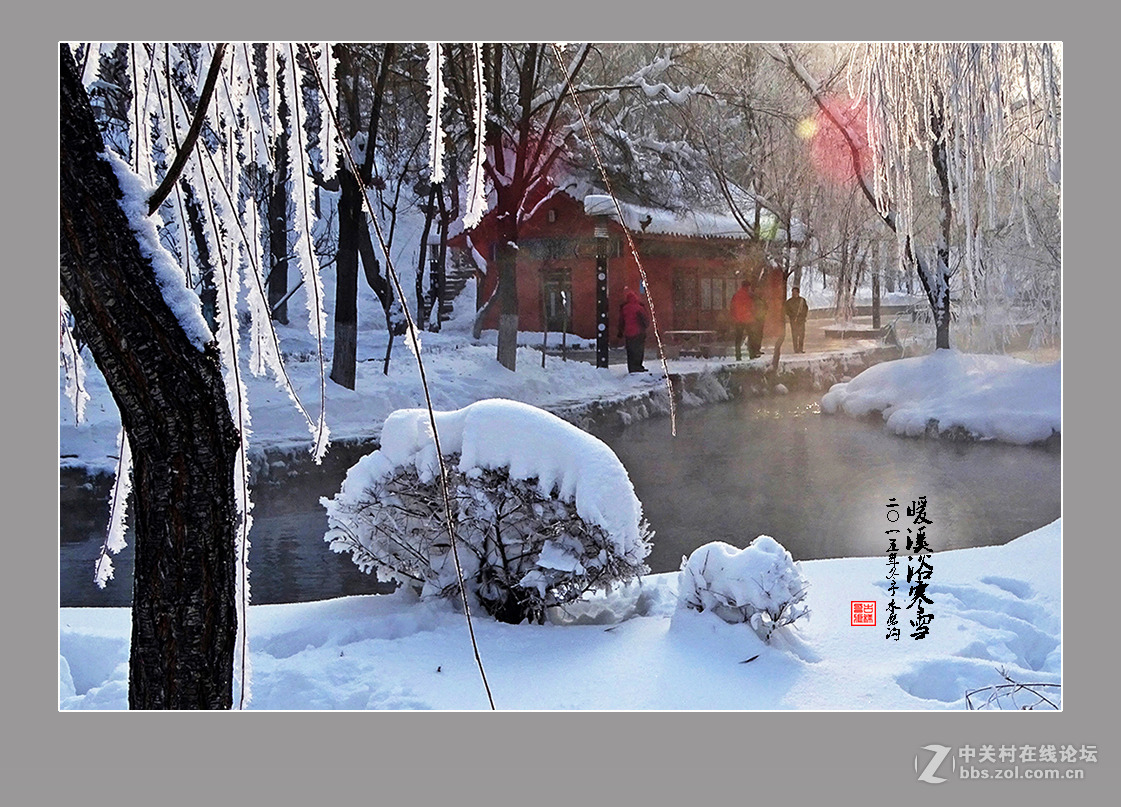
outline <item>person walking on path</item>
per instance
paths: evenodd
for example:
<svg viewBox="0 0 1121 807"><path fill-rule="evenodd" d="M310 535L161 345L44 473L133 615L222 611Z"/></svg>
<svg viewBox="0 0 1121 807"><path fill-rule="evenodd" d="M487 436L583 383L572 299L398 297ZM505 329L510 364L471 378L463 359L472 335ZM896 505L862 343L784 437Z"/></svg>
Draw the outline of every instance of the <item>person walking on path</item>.
<svg viewBox="0 0 1121 807"><path fill-rule="evenodd" d="M742 361L742 343L745 337L749 332L754 314L754 302L750 282L745 279L738 290L733 295L730 304L730 314L733 326L733 336L736 360Z"/></svg>
<svg viewBox="0 0 1121 807"><path fill-rule="evenodd" d="M806 323L808 312L808 304L804 298L800 296L800 286L792 286L791 295L783 304L784 317L790 324L794 353L804 353L804 346Z"/></svg>
<svg viewBox="0 0 1121 807"><path fill-rule="evenodd" d="M625 339L628 373L648 371L643 365L646 335L648 320L646 309L637 293L627 287L624 291L624 300L620 307L620 316L618 330L618 336Z"/></svg>
<svg viewBox="0 0 1121 807"><path fill-rule="evenodd" d="M761 281L751 289L753 303L752 316L748 336L749 358L758 358L762 353L762 346L764 327L767 311L767 302L765 290Z"/></svg>

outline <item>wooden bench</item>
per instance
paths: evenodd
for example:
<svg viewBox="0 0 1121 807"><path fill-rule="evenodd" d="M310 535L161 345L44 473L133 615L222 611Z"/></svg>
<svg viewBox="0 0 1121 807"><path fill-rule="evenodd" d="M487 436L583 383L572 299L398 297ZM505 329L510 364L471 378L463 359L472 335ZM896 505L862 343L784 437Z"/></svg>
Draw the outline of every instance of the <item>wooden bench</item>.
<svg viewBox="0 0 1121 807"><path fill-rule="evenodd" d="M670 330L663 333L666 340L665 346L667 358L675 358L679 356L685 356L706 357L712 355L716 347L714 343L718 332L711 330Z"/></svg>

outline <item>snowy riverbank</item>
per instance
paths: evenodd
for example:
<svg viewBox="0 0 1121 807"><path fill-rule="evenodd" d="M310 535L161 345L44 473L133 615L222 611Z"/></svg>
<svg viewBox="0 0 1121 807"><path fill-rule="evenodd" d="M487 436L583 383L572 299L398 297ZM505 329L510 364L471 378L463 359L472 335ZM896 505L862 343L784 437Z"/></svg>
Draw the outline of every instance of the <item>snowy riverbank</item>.
<svg viewBox="0 0 1121 807"><path fill-rule="evenodd" d="M892 433L907 436L955 436L1020 444L1041 443L1061 433L1061 362L1042 365L1006 356L969 354L954 350L939 350L929 355L873 366L849 382L836 384L822 397L822 410L827 413L843 413L857 418L881 412L887 429Z"/></svg>
<svg viewBox="0 0 1121 807"><path fill-rule="evenodd" d="M677 610L677 574L652 575L558 614L544 626L510 626L477 616L474 628L496 705L503 709L707 709L895 710L964 708L968 691L1015 681L1054 684L1061 682L1061 520L1001 547L937 552L937 526L932 527L931 634L920 641L909 637L904 609L900 641L885 640L886 557L803 562L811 616L779 631L768 646L743 625L728 625L711 614ZM304 604L251 606L248 620L254 709L480 709L488 706L462 615L446 602L418 602L401 592L395 595L354 597ZM906 412L906 423L957 425L980 437L1029 443L1060 427L1060 365L1032 365L1012 359L942 351L930 356L878 364L826 394L822 409L859 415L884 410L889 429L906 435L915 431L895 425ZM493 345L475 344L456 331L424 336L426 367L436 409L454 409L490 396L558 407L579 399L606 401L656 390L664 379L548 357L542 370L540 352L521 347L516 374L494 363ZM64 709L126 709L127 702L128 609L60 609L60 707ZM336 439L374 436L390 410L422 405L415 360L404 351L396 352L389 376L382 375L377 338L368 338L355 392L329 384L328 419ZM94 367L88 377L90 423L75 427L64 407L60 419L61 462L111 467L117 424L112 404ZM302 445L307 430L285 393L265 378L250 381L255 445ZM317 362L296 360L289 369L306 405L318 385ZM850 602L875 601L878 627L851 627ZM679 371L717 370L721 361L689 360L675 364ZM745 543L756 535L745 525Z"/></svg>
<svg viewBox="0 0 1121 807"><path fill-rule="evenodd" d="M576 422L599 411L618 411L621 422L669 410L667 386L651 340L646 352L650 373L628 374L618 355L610 367L601 369L586 361L566 360L550 351L542 364L541 334L520 333L516 373L503 368L495 359L495 332L485 332L479 341L453 322L440 333L422 333L422 357L433 406L439 411L455 410L485 398L504 398L546 408ZM395 341L388 374L383 373L386 335L372 330L360 335L355 390L348 390L328 380L325 389L326 420L333 441L368 442L377 438L384 418L397 409L425 406L416 358L400 338ZM60 467L85 469L94 474L114 472L120 419L98 367L88 362L83 386L90 398L83 422L77 424L73 407L64 394L65 375L59 372L60 405L59 430ZM251 416L249 450L252 457L267 452L309 453L312 443L307 424L285 391L269 376L244 375ZM695 406L728 399L731 393L714 378L732 367L764 369L770 363L768 357L737 363L731 357L670 359L666 364L670 374L694 377L681 395L682 406ZM296 327L279 328L287 359L287 372L302 403L314 418L319 409L319 361L313 358L309 336ZM826 353L783 356L783 366L812 376L825 383L846 373L853 375L875 359L863 358L877 346L866 339ZM587 348L591 343L570 338L569 349ZM548 343L555 351L558 337L552 334Z"/></svg>
<svg viewBox="0 0 1121 807"><path fill-rule="evenodd" d="M961 710L968 691L1007 683L1001 672L1020 683L1061 683L1061 520L1005 545L937 553L932 557L931 632L925 639L886 640L882 617L888 601L885 558L863 558L805 562L800 565L809 583L809 618L781 630L767 646L746 625L728 625L710 613L676 610L677 574L654 575L569 611L566 624L512 626L477 617L474 626L488 680L498 709L531 710ZM253 709L409 709L472 710L489 708L462 617L447 601L418 602L400 593L390 596L352 597L307 604L251 606L248 623L251 642ZM61 609L60 614L60 707L64 709L126 709L129 609ZM877 627L850 626L851 600L876 601L879 618Z"/></svg>

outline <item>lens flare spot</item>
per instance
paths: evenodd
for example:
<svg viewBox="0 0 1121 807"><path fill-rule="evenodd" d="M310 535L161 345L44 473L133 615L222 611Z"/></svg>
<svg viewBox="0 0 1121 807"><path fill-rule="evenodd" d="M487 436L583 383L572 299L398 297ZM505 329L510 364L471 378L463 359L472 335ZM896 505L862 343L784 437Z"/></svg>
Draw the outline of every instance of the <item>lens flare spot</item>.
<svg viewBox="0 0 1121 807"><path fill-rule="evenodd" d="M811 159L821 176L829 181L839 184L848 184L858 176L864 176L871 168L871 157L867 127L867 108L864 100L838 97L830 97L823 101L824 108L813 117L813 136L807 139Z"/></svg>
<svg viewBox="0 0 1121 807"><path fill-rule="evenodd" d="M796 136L804 140L809 140L815 135L819 128L816 120L808 117L802 119L796 124L795 131Z"/></svg>

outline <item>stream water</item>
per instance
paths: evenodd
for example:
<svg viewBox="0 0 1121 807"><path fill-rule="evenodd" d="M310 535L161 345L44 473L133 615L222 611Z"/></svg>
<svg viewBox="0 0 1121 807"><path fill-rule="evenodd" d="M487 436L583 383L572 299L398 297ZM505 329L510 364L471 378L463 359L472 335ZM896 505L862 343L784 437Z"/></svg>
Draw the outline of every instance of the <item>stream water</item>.
<svg viewBox="0 0 1121 807"><path fill-rule="evenodd" d="M822 414L814 394L749 399L687 411L679 417L677 437L671 438L667 420L638 422L608 440L629 472L656 535L648 563L654 571L677 570L682 557L703 543L719 540L742 547L762 533L778 539L797 560L887 555L885 507L892 496L904 507L923 495L927 500L927 540L935 551L1003 543L1053 521L1061 515L1061 457L1059 451L994 443L902 438L884 431L883 423Z"/></svg>
<svg viewBox="0 0 1121 807"><path fill-rule="evenodd" d="M656 537L648 562L653 572L676 571L683 556L705 542L720 540L743 547L760 533L773 536L798 559L887 555L885 508L891 496L904 506L922 495L927 498L927 540L935 551L1003 543L1052 521L1061 514L1061 459L1059 451L999 444L903 438L886 433L881 423L820 414L817 395L801 394L735 401L679 413L677 437L671 437L668 418L657 418L598 435L616 451L629 473ZM347 555L333 555L322 540L327 520L318 498L336 493L347 468L362 452L352 452L318 467L304 462L282 483L255 488L250 562L253 603L297 602L388 590L392 587L358 571ZM69 488L60 503L60 606L122 606L131 602L131 548L114 557L115 579L100 591L91 580L107 517L106 492L94 484Z"/></svg>

